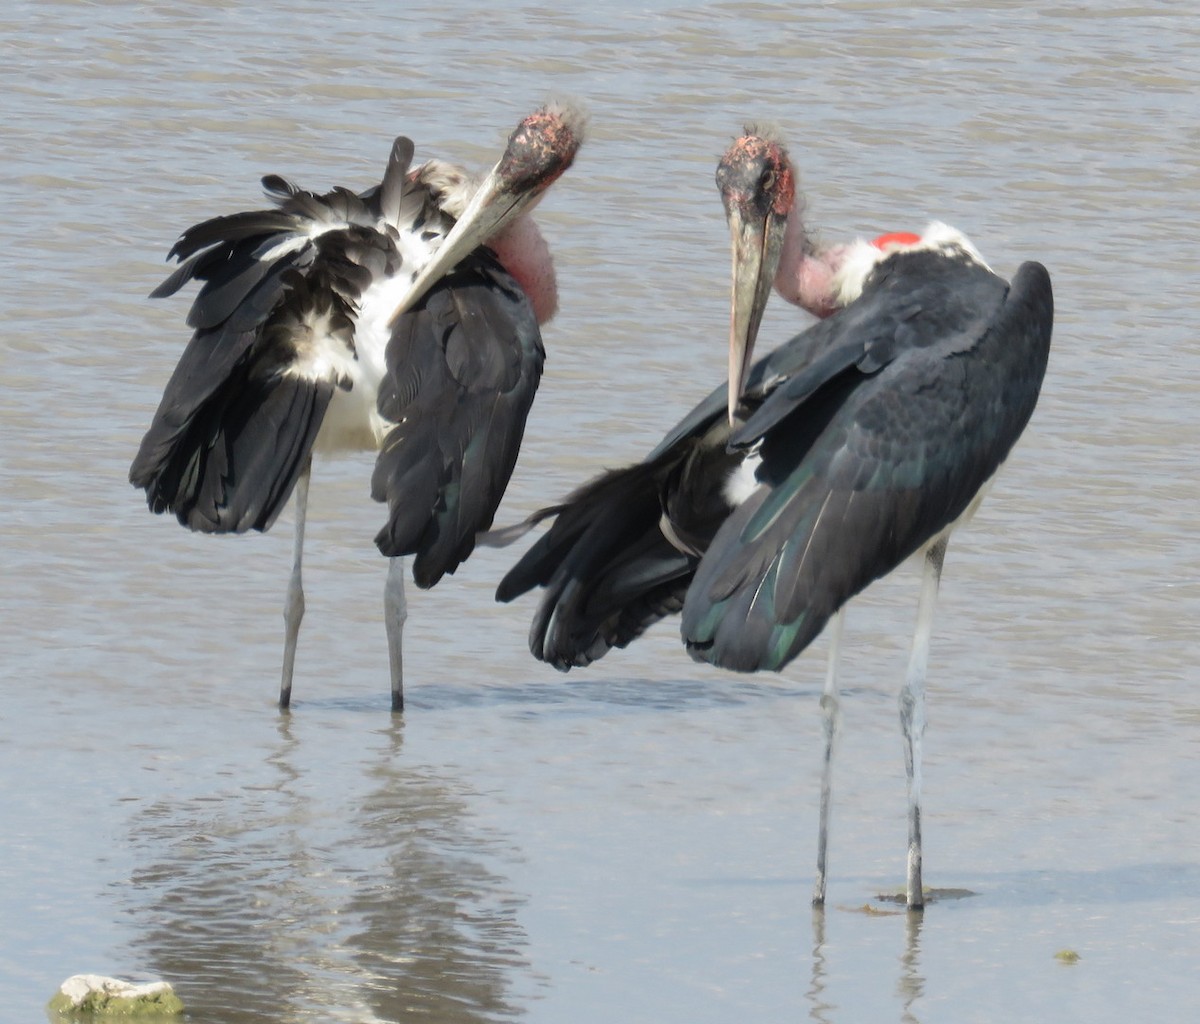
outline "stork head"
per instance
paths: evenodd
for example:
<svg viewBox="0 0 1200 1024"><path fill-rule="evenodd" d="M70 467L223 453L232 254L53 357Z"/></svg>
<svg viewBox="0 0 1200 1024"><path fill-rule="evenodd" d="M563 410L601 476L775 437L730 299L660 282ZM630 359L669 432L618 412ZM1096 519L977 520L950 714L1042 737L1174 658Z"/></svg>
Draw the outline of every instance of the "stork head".
<svg viewBox="0 0 1200 1024"><path fill-rule="evenodd" d="M726 151L717 167L716 179L722 198L731 235L732 255L732 287L729 352L728 413L731 422L747 377L756 337L779 261L786 223L795 203L795 179L785 146L777 139L749 128Z"/></svg>
<svg viewBox="0 0 1200 1024"><path fill-rule="evenodd" d="M571 165L584 139L586 119L582 112L572 106L548 105L523 119L509 137L505 152L480 185L433 257L417 276L395 313L393 319L411 308L435 282L451 270L463 257L503 232L519 217L530 210L548 189Z"/></svg>

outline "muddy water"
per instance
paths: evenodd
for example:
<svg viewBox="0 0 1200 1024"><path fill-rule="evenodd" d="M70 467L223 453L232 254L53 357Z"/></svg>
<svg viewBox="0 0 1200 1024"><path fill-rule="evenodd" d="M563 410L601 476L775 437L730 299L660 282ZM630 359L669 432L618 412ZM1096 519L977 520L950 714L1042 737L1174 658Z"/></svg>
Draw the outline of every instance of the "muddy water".
<svg viewBox="0 0 1200 1024"><path fill-rule="evenodd" d="M713 1021L1187 1020L1200 1006L1200 711L1194 683L1197 609L1196 314L1200 29L1184 4L906 6L900 3L479 6L449 1L434 5L14 3L0 15L3 174L0 502L0 1018L32 1022L58 982L79 970L168 977L200 1021ZM874 898L903 880L904 796L895 702L913 616L917 574L909 567L865 594L848 614L844 743L836 783L829 911L810 913L823 641L779 677L734 677L691 664L668 625L589 670L563 678L527 656L529 606L490 603L511 554L484 551L437 591L413 594L407 646L409 713L391 720L367 458L316 466L306 578L309 594L291 717L274 711L291 516L266 536L213 540L149 515L124 475L184 340L183 301L145 302L176 232L199 218L256 204L260 174L280 171L314 188L376 181L395 133L413 136L419 152L484 166L515 120L548 95L577 97L592 110L591 141L540 215L559 262L563 312L544 332L551 359L503 517L514 520L604 466L641 455L722 374L728 255L711 173L718 153L746 119L779 124L802 171L811 219L831 237L954 222L1002 274L1035 257L1052 270L1059 314L1040 410L982 511L950 548L931 665L926 801L927 882L974 892L912 919ZM762 344L786 339L803 321L782 304L768 311Z"/></svg>

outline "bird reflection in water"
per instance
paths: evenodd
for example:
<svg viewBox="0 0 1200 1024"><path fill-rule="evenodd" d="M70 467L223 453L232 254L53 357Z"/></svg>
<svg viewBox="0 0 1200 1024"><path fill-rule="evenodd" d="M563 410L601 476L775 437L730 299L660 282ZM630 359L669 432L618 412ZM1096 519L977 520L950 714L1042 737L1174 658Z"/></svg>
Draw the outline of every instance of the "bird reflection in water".
<svg viewBox="0 0 1200 1024"><path fill-rule="evenodd" d="M379 1020L395 1020L418 1014L448 1024L479 1024L512 1018L516 1012L508 994L513 975L524 967L525 934L516 919L523 900L497 871L504 855L498 845L473 833L465 812L467 793L433 769L404 762L402 722L371 734L368 748L349 759L332 747L326 732L308 733L284 717L259 778L143 809L128 828L138 866L119 894L127 912L144 924L135 940L132 961L173 982L192 1015L229 1024L251 1024L302 1019L362 1020L365 1007Z"/></svg>
<svg viewBox="0 0 1200 1024"><path fill-rule="evenodd" d="M868 905L849 912L887 919L888 927L898 918L903 920L904 947L898 959L900 968L896 983L896 991L901 1008L900 1020L905 1024L920 1024L914 1008L924 995L926 981L921 968L921 936L925 916L898 909L881 909ZM835 1024L840 1018L838 1012L841 1008L833 999L830 989L831 967L826 935L828 911L822 903L812 907L812 939L810 979L806 995L809 1019L816 1024Z"/></svg>

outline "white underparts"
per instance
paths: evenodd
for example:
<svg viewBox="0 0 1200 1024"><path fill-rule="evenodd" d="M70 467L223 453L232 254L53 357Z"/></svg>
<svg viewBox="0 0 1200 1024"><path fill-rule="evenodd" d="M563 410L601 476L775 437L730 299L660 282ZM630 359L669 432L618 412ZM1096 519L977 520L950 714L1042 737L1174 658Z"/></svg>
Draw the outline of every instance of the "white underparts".
<svg viewBox="0 0 1200 1024"><path fill-rule="evenodd" d="M311 313L303 318L292 338L296 351L296 357L285 371L285 376L316 380L329 380L335 382L344 382L352 379L354 360L343 340L333 333L331 325L331 311L327 309Z"/></svg>
<svg viewBox="0 0 1200 1024"><path fill-rule="evenodd" d="M320 451L353 450L376 450L393 425L379 414L377 404L379 387L386 374L386 350L391 334L387 323L412 282L409 272L374 281L365 291L360 300L354 338L356 358L351 357L350 389L336 391L328 409L316 446Z"/></svg>
<svg viewBox="0 0 1200 1024"><path fill-rule="evenodd" d="M756 474L762 461L758 448L750 450L737 466L731 471L724 484L723 495L728 503L733 507L739 507L761 486Z"/></svg>

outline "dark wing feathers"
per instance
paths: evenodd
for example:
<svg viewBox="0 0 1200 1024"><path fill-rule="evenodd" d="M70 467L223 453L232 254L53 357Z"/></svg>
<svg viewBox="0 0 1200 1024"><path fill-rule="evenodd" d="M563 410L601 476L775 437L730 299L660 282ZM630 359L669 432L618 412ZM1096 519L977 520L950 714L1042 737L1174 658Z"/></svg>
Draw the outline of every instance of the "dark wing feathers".
<svg viewBox="0 0 1200 1024"><path fill-rule="evenodd" d="M183 525L210 533L267 529L279 514L307 461L335 387L343 383L330 374L317 378L294 369L311 333L308 326L315 318L331 324L331 334L353 353L353 305L370 276L360 266L373 236L376 247L384 243L378 233L357 225L314 233L314 222L336 224L335 206L347 211L364 204L338 191L321 198L272 176L263 185L280 200L280 208L213 218L185 231L170 253L184 262L152 295L169 296L193 278L201 283L187 320L196 330L165 389L161 403L130 470L131 483L146 490L149 507L155 512L172 511Z"/></svg>
<svg viewBox="0 0 1200 1024"><path fill-rule="evenodd" d="M729 506L720 489L735 460L727 456L726 387L720 386L683 419L642 463L607 472L569 496L562 505L540 511L538 519L554 518L552 526L505 576L497 591L497 600L509 601L537 586L546 588L532 622L529 641L532 654L561 670L591 663L613 647L624 647L657 620L681 610L700 557L679 551L675 543L704 548ZM744 395L753 408L824 348L830 331L825 321L753 365ZM669 519L674 539L668 540L660 523Z"/></svg>
<svg viewBox="0 0 1200 1024"><path fill-rule="evenodd" d="M212 218L185 231L170 252L181 264L152 295L168 296L193 279L201 283L187 320L195 329L131 469L130 480L146 490L151 509L171 512L194 529L222 532L269 528L306 465L335 387L350 384L337 378L327 359L308 359L313 324L355 359L354 320L358 301L370 284L398 272L401 262L392 223L422 234L442 232L449 226L429 186L408 181L414 145L402 136L396 140L381 184L359 194L340 187L318 195L271 174L262 183L277 208ZM468 258L397 324L386 355L388 371L377 396L380 414L397 424L385 438L371 485L375 497L389 504L389 522L375 540L388 555L415 554L414 578L428 587L470 555L477 533L489 526L513 469L544 359L540 333L525 294L489 251L481 250Z"/></svg>
<svg viewBox="0 0 1200 1024"><path fill-rule="evenodd" d="M187 325L198 331L212 330L227 324L234 330L253 330L262 323L281 298L285 290L282 279L287 272L308 268L315 253L314 248L292 253L272 261L259 260L251 254L235 253L218 274L215 269L196 297L187 317ZM256 297L251 298L265 281L266 285Z"/></svg>
<svg viewBox="0 0 1200 1024"><path fill-rule="evenodd" d="M525 294L489 251L479 250L433 288L424 300L397 322L387 353L388 373L380 387L379 411L396 425L385 438L372 478L372 495L389 506L389 521L376 538L377 547L388 556L415 554L413 573L417 584L426 588L457 567L474 549L475 535L490 525L514 466L528 414L540 377L545 355L536 322Z"/></svg>
<svg viewBox="0 0 1200 1024"><path fill-rule="evenodd" d="M704 498L705 487L719 496L731 466L710 449L722 438L726 388L717 388L676 426L643 464L608 472L539 516L555 520L500 584L497 597L507 601L536 586L545 588L530 631L531 651L560 668L586 664L683 604L682 634L692 656L735 670L780 669L813 640L840 606L957 520L1003 461L1032 414L1046 365L1053 317L1049 277L1037 263L1021 266L1010 287L979 265L934 254L911 254L884 262L859 299L835 316L824 319L753 366L743 398L744 422L733 430L728 450L760 457L757 488L715 531L700 562L670 547L659 522L668 517L673 535L701 546L704 530L689 531L683 517L721 504Z"/></svg>
<svg viewBox="0 0 1200 1024"><path fill-rule="evenodd" d="M222 247L221 252L225 252L235 243L251 239L262 239L293 232L302 226L294 210L284 205L275 209L248 211L214 217L188 228L175 243L168 255L168 259L184 260L214 246ZM214 259L225 258L219 253L212 253ZM303 195L298 189L290 195Z"/></svg>
<svg viewBox="0 0 1200 1024"><path fill-rule="evenodd" d="M267 174L261 178L261 186L269 198L277 199L285 199L302 191L298 186L279 175L273 174Z"/></svg>
<svg viewBox="0 0 1200 1024"><path fill-rule="evenodd" d="M317 279L277 268L253 299L246 299L234 315L219 327L197 331L182 355L129 473L132 484L145 489L149 506L154 512L173 511L182 524L206 532L242 532L249 529L267 530L282 509L307 459L338 380L320 379L288 372L307 337L306 321L318 314L330 320L334 335L350 336L349 312L343 300Z"/></svg>
<svg viewBox="0 0 1200 1024"><path fill-rule="evenodd" d="M828 348L837 334L836 319L817 321L809 328L752 365L743 394L745 405L755 409L783 383L808 366ZM719 418L725 414L727 407L727 385L723 383L715 389L675 426L653 450L647 458L652 460L689 438L702 434Z"/></svg>
<svg viewBox="0 0 1200 1024"><path fill-rule="evenodd" d="M608 472L571 495L564 504L541 515L555 517L554 523L502 580L497 592L497 600L508 601L539 585L546 588L531 626L529 641L532 654L561 670L587 665L614 647L626 646L653 623L681 608L696 560L679 552L665 539L659 527L661 512L660 484L670 467L662 460Z"/></svg>
<svg viewBox="0 0 1200 1024"><path fill-rule="evenodd" d="M763 486L726 520L706 553L684 606L682 636L694 657L736 670L780 669L816 637L837 608L956 521L1007 456L1033 412L1047 360L1052 321L1049 279L1040 265L1025 264L1010 288L982 268L953 264L938 278L920 277L930 289L917 313L893 318L897 341L884 358L869 358L867 373L857 364L823 385L798 387L808 398L781 397L769 410L770 399L738 435L741 443L761 441ZM807 416L826 417L820 403L829 388L840 389L835 412L812 443L797 445L792 436L805 434ZM938 300L937 283L947 290Z"/></svg>
<svg viewBox="0 0 1200 1024"><path fill-rule="evenodd" d="M681 610L696 561L674 549L661 535L648 530L639 534L591 577L565 573L555 577L532 622L529 641L532 654L562 671L587 666L615 647L624 648L658 620Z"/></svg>
<svg viewBox="0 0 1200 1024"><path fill-rule="evenodd" d="M805 331L763 360L762 384L755 390L753 376L746 393L750 402L759 401L753 414L730 439L731 448L751 446L833 380L853 367L860 376L870 377L888 366L900 354L936 345L944 354L954 350L953 333L968 346L987 326L1007 288L1003 280L975 265L949 260L935 253L916 253L886 261L876 269L863 295L836 315Z"/></svg>
<svg viewBox="0 0 1200 1024"><path fill-rule="evenodd" d="M268 529L283 508L305 464L334 389L332 383L293 379L249 384L224 408L208 439L193 446L188 463L189 475L174 508L181 521L196 531L221 533Z"/></svg>
<svg viewBox="0 0 1200 1024"><path fill-rule="evenodd" d="M393 224L400 223L399 219L403 198L406 191L406 180L414 154L414 145L410 138L400 136L395 139L383 180L379 187L378 196L375 207L386 223Z"/></svg>

